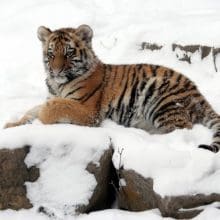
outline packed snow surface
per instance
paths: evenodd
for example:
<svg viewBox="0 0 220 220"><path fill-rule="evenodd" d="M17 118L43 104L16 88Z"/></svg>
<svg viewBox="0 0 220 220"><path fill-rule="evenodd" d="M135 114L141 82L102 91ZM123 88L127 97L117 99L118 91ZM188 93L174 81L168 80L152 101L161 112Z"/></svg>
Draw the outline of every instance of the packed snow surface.
<svg viewBox="0 0 220 220"><path fill-rule="evenodd" d="M0 4L1 51L0 94L0 128L8 121L17 119L28 109L44 101L47 94L44 80L45 76L43 68L41 52L41 45L36 36L37 26L44 25L54 29L69 26L76 27L84 23L90 25L94 31L93 47L100 59L108 63L154 63L171 67L185 74L195 82L216 111L220 113L220 91L219 87L220 77L220 72L215 72L211 55L202 61L198 58L198 54L194 54L192 64L177 61L169 46L173 43L192 44L202 44L210 46L220 47L220 13L220 2L216 0L179 0L140 0L136 1L98 0L59 0L20 0L2 0ZM71 193L78 193L77 197L82 203L86 203L91 192L87 186L83 185L78 192L69 191L69 183L65 175L72 177L72 171L83 183L89 180L91 189L95 184L95 177L83 170L87 162L84 158L91 157L96 163L103 150L107 147L111 136L115 149L113 160L116 167L119 166L119 153L123 148L122 161L125 168L132 168L146 177L152 176L155 182L154 189L162 195L174 195L197 192L207 193L220 191L218 184L220 177L220 155L196 148L200 144L209 144L211 140L211 131L201 126L195 126L193 130L179 130L164 136L149 135L144 131L132 128L124 128L108 121L103 123L102 128L88 128L71 125L60 125L44 126L37 122L31 125L5 130L0 130L0 146L12 148L19 147L25 143L34 146L25 161L29 165L38 164L42 172L42 176L34 183L27 183L28 195L31 200L36 206L44 200L44 204L49 204L56 208L58 215L63 201L71 203L76 198L70 198ZM157 210L138 213L132 213L115 210L108 210L78 217L77 219L162 219ZM33 219L42 220L49 219L33 210L10 211L0 211L0 219L9 220L26 220ZM158 52L139 51L142 41L159 43L164 45L163 49ZM213 207L209 207L195 219L220 219L220 211ZM52 192L62 189L63 193L52 196ZM62 173L57 171L67 166L71 167ZM220 68L219 57L217 57L217 64ZM55 187L52 181L59 182ZM54 200L61 203L52 204ZM67 217L64 219L74 219L74 217Z"/></svg>

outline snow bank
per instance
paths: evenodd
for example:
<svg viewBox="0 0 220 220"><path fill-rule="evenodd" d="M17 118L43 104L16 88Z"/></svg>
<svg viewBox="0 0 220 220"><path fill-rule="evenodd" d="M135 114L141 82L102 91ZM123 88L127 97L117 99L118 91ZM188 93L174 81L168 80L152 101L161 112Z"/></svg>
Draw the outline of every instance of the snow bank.
<svg viewBox="0 0 220 220"><path fill-rule="evenodd" d="M118 210L112 209L113 210L108 210L96 212L94 212L90 214L86 214L78 216L79 217L67 216L66 215L65 220L104 220L102 219L109 220L120 220L124 219L129 220L144 220L148 219L153 220L160 220L165 219L170 220L173 218L162 218L157 210L148 211L132 213L125 211ZM44 215L35 212L37 211L33 209L31 210L22 210L18 212L16 211L9 210L0 212L0 219L7 220L31 220L29 219L36 220L50 220L52 219ZM212 215L214 216L215 213L213 211ZM58 218L56 219L60 220L64 219Z"/></svg>
<svg viewBox="0 0 220 220"><path fill-rule="evenodd" d="M154 190L162 196L186 195L220 193L220 187L219 183L220 175L220 154L214 154L206 150L200 149L197 146L202 143L207 145L211 139L211 132L202 126L196 126L191 130L178 130L166 135L150 135L143 130L132 128L125 128L116 124L111 121L104 121L102 128L92 128L73 125L41 125L38 121L32 125L27 125L4 130L0 132L0 146L11 148L20 147L26 145L32 145L31 151L25 161L28 166L36 166L40 168L40 178L35 182L26 184L27 186L28 197L35 206L41 206L52 207L56 210L62 210L67 214L71 212L72 208L70 205L79 204L87 204L93 190L96 184L95 178L84 169L90 161L97 162L102 154L109 147L110 141L110 137L115 151L113 157L113 161L116 168L119 168L119 162L126 169L132 169L146 178L151 177L154 181ZM120 152L123 150L120 159Z"/></svg>

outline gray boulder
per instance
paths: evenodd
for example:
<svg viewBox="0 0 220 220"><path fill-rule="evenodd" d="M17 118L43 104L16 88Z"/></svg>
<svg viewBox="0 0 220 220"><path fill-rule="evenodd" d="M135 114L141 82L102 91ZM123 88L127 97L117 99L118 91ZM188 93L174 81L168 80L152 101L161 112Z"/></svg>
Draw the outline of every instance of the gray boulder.
<svg viewBox="0 0 220 220"><path fill-rule="evenodd" d="M199 214L204 209L199 206L206 205L220 200L220 194L215 194L215 193L208 195L201 194L191 195L169 196L162 197L154 191L153 186L154 182L152 178L145 178L139 174L132 170L127 170L121 169L119 173L120 173L120 178L122 178L126 184L120 185L119 190L119 207L131 211L140 211L153 209L158 207L163 217L173 217L177 219L185 219L192 218Z"/></svg>

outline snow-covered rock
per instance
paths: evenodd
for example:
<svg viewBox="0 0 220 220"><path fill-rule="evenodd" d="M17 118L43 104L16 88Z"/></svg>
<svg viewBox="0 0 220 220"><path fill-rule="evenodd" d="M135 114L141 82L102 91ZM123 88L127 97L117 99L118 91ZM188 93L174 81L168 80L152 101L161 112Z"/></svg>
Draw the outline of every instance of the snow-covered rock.
<svg viewBox="0 0 220 220"><path fill-rule="evenodd" d="M151 135L142 130L120 126L111 121L106 120L99 129L65 124L43 125L36 121L32 124L3 130L0 133L0 146L7 146L8 152L19 151L20 146L30 146L30 152L22 155L18 159L22 166L26 173L34 167L39 169L39 178L28 177L21 181L21 185L26 181L27 193L25 198L29 200L34 209L50 216L63 217L110 207L115 192L111 190L118 188L118 206L131 211L140 211L158 208L163 216L171 216L177 218L192 218L203 210L207 204L220 201L220 160L219 153L215 154L197 147L201 143L208 144L207 140L211 140L211 132L202 126L196 126L191 130L180 130L164 135ZM12 176L16 171L14 168L0 177L7 180L7 175ZM15 182L21 178L19 173L13 176ZM112 173L112 160L116 172ZM27 182L31 179L36 182ZM12 157L16 163L16 157ZM113 156L111 146L114 151ZM117 174L115 183L115 173Z"/></svg>
<svg viewBox="0 0 220 220"><path fill-rule="evenodd" d="M216 202L220 202L220 186L219 182L220 176L220 153L215 154L206 150L199 149L198 144L203 143L209 144L205 141L211 140L211 132L202 126L197 125L191 130L177 130L171 133L164 135L151 135L139 129L129 128L125 128L109 121L105 121L104 126L109 130L114 149L113 162L118 174L118 179L120 179L119 190L119 207L125 209L133 211L141 211L155 208L159 208L163 216L169 216L177 218L192 218L202 211L205 207L201 208L200 206Z"/></svg>
<svg viewBox="0 0 220 220"><path fill-rule="evenodd" d="M45 126L37 124L37 125L22 126L1 131L0 136L0 146L4 146L4 149L0 150L0 166L1 170L0 183L0 190L10 186L10 190L4 191L4 197L1 190L0 205L0 209L10 208L14 209L29 208L33 206L39 211L51 216L59 216L72 215L110 207L112 200L111 169L112 171L112 150L110 146L110 140L106 132L104 131L89 128L70 125L63 125ZM34 167L39 168L39 174L33 178ZM21 196L17 199L17 187L22 190ZM21 147L19 146L29 145L30 152L28 153L27 147ZM25 184L27 188L27 196L24 184L27 180Z"/></svg>

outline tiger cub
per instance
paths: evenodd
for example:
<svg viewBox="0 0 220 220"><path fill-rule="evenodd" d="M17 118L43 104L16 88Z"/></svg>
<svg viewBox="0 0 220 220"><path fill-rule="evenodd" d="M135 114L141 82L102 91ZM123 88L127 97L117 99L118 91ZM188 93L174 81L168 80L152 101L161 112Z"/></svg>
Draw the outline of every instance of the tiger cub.
<svg viewBox="0 0 220 220"><path fill-rule="evenodd" d="M6 124L6 127L11 127L29 123L34 119L39 118L44 124L61 123L70 123L89 126L98 126L105 119L111 119L116 122L125 126L130 126L144 129L150 133L157 133L162 134L170 132L176 129L186 128L191 129L194 124L199 123L209 128L214 130L213 141L212 145L200 145L199 147L215 152L218 152L220 148L220 117L212 108L200 92L192 81L183 75L171 69L162 66L146 64L122 65L103 64L95 55L91 44L93 33L92 29L86 25L82 25L77 28L62 28L54 31L42 26L38 28L38 37L42 43L43 51L43 61L47 75L46 82L49 91L50 97L45 103L30 110L17 122Z"/></svg>

